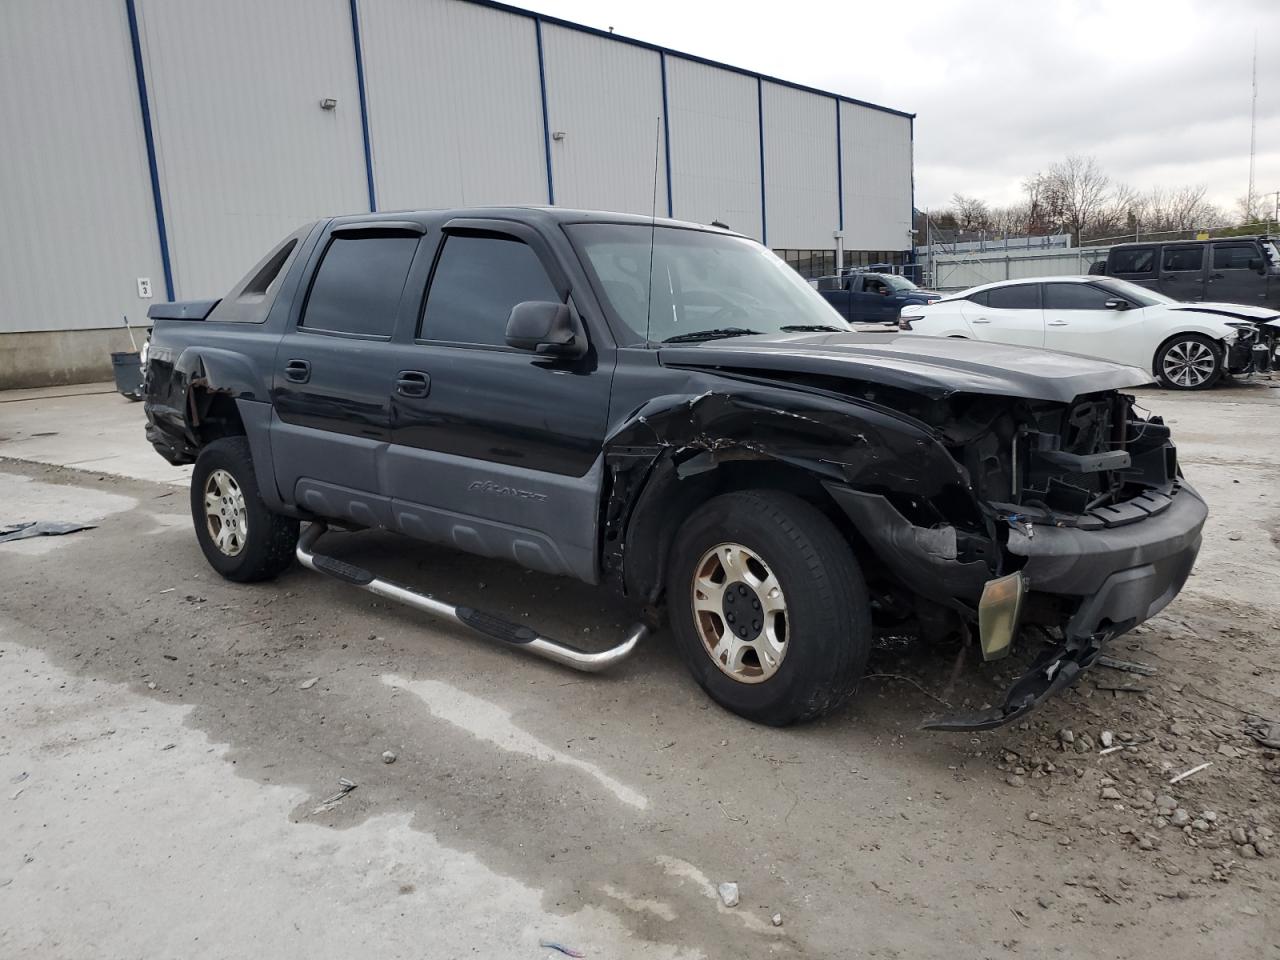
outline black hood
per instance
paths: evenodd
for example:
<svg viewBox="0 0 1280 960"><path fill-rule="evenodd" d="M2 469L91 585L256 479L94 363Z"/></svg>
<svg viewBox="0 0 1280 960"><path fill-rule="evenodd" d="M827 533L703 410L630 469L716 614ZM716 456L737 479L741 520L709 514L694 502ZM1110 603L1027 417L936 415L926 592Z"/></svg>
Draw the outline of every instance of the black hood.
<svg viewBox="0 0 1280 960"><path fill-rule="evenodd" d="M697 344L660 347L660 361L667 366L731 369L767 376L769 372L810 374L837 377L909 390L938 399L957 393L986 394L1065 402L1083 394L1148 384L1153 377L1138 368L1047 350L962 339L846 333L820 333L814 334L745 336Z"/></svg>

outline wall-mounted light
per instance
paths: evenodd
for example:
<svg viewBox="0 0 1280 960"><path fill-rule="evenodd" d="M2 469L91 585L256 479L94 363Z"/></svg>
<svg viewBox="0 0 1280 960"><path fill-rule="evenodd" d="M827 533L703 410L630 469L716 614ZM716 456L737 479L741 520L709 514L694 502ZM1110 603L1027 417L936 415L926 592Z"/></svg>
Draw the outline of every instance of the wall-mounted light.
<svg viewBox="0 0 1280 960"><path fill-rule="evenodd" d="M324 98L319 101L319 105L322 110L331 111L336 109L337 101L335 98Z"/></svg>
<svg viewBox="0 0 1280 960"><path fill-rule="evenodd" d="M552 134L552 139L555 141L563 141L566 137L566 131L554 131Z"/></svg>

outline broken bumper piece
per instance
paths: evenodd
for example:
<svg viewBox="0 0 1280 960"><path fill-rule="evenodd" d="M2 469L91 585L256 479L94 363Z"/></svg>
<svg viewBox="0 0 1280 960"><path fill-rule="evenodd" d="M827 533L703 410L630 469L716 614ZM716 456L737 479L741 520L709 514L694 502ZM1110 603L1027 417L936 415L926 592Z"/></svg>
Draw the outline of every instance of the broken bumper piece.
<svg viewBox="0 0 1280 960"><path fill-rule="evenodd" d="M973 731L991 729L1008 723L1026 714L1042 700L1069 686L1101 653L1103 645L1111 634L1103 634L1095 637L1070 639L1042 653L1027 672L1006 691L1003 704L989 709L965 714L956 714L924 721L922 729L949 731Z"/></svg>
<svg viewBox="0 0 1280 960"><path fill-rule="evenodd" d="M1030 711L1037 703L1070 685L1100 654L1105 643L1158 613L1176 596L1189 576L1201 543L1201 532L1208 512L1203 500L1190 485L1182 484L1165 510L1144 519L1100 531L1038 526L1033 537L1019 531L1010 534L1009 550L1027 558L1021 572L1030 591L1078 600L1078 607L1063 629L1064 641L1042 653L1031 666L1006 692L1002 703L988 710L927 720L924 729L963 731L989 729L1013 721ZM982 652L991 660L985 635Z"/></svg>

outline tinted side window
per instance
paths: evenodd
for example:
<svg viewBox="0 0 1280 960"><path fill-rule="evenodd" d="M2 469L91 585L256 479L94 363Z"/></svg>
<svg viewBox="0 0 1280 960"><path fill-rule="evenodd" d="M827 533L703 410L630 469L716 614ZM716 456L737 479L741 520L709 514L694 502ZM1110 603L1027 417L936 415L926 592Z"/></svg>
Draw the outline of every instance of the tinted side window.
<svg viewBox="0 0 1280 960"><path fill-rule="evenodd" d="M1230 244L1215 244L1213 254L1213 268L1218 269L1250 269L1250 260L1261 260L1261 253L1253 243L1232 243Z"/></svg>
<svg viewBox="0 0 1280 960"><path fill-rule="evenodd" d="M1109 269L1112 274L1143 273L1149 273L1154 270L1155 256L1155 248L1135 248L1112 251Z"/></svg>
<svg viewBox="0 0 1280 960"><path fill-rule="evenodd" d="M1087 310L1106 310L1106 301L1115 296L1091 284L1079 283L1050 283L1045 285L1044 296L1044 309Z"/></svg>
<svg viewBox="0 0 1280 960"><path fill-rule="evenodd" d="M1162 262L1162 271L1194 271L1202 269L1204 256L1204 246L1191 246L1167 247L1163 249Z"/></svg>
<svg viewBox="0 0 1280 960"><path fill-rule="evenodd" d="M533 250L518 240L493 236L449 235L437 262L428 294L420 334L421 339L474 344L505 345L505 329L512 307L524 301L561 301L560 297Z"/></svg>
<svg viewBox="0 0 1280 960"><path fill-rule="evenodd" d="M1040 309L1040 284L1020 284L1011 286L994 288L987 291L988 305L993 308L1010 309Z"/></svg>
<svg viewBox="0 0 1280 960"><path fill-rule="evenodd" d="M387 337L391 335L400 299L412 259L418 243L418 237L399 235L364 235L357 237L336 237L331 240L314 279L301 323L305 328L366 336Z"/></svg>

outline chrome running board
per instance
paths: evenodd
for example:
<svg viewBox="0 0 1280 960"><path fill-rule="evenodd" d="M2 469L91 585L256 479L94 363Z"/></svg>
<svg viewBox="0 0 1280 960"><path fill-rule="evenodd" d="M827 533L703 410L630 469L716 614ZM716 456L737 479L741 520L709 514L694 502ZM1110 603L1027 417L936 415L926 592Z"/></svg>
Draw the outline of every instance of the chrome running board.
<svg viewBox="0 0 1280 960"><path fill-rule="evenodd" d="M314 521L307 526L298 540L295 556L304 567L359 587L381 597L400 602L440 618L465 626L478 633L579 671L598 672L609 668L630 656L649 632L644 624L634 624L623 643L600 652L589 652L545 637L529 627L512 623L496 616L464 606L454 606L390 581L377 577L367 570L315 552L315 544L328 528L324 521Z"/></svg>

